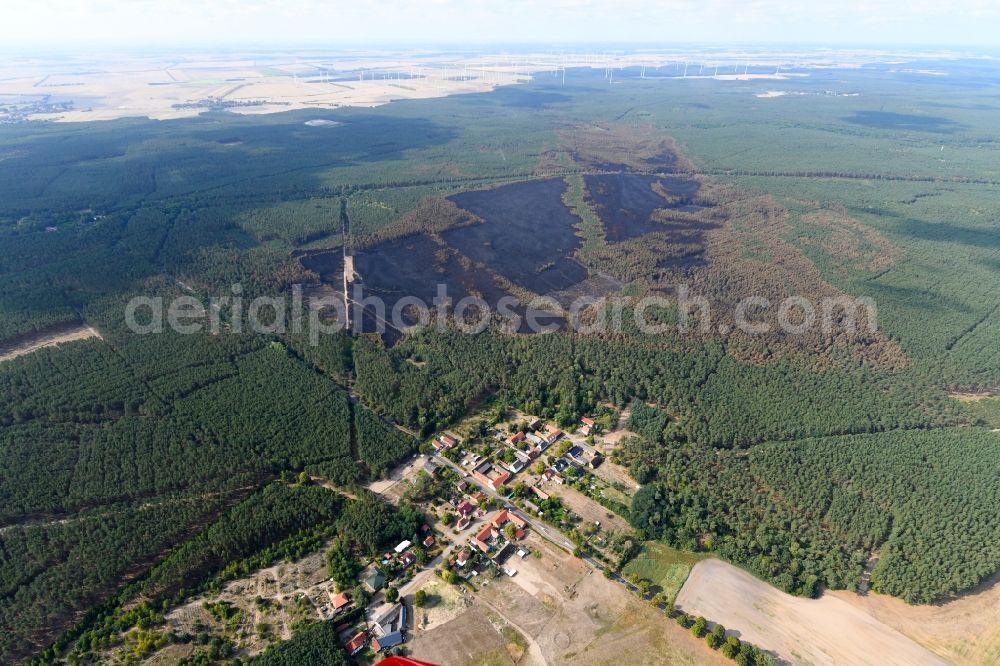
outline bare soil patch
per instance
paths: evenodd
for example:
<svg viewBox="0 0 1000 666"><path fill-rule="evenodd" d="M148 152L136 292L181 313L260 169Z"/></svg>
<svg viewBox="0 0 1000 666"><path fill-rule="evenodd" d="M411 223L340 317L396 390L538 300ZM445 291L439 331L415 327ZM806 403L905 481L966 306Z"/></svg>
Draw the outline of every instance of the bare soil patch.
<svg viewBox="0 0 1000 666"><path fill-rule="evenodd" d="M488 609L481 605L475 605L457 617L434 629L411 637L407 644L408 651L414 658L432 663L458 666L480 664L512 665L515 663L506 650L506 641L487 616Z"/></svg>
<svg viewBox="0 0 1000 666"><path fill-rule="evenodd" d="M519 570L514 578L503 577L490 581L475 595L469 595L471 608L460 616L412 639L408 644L414 658L441 664L509 664L512 655L511 631L517 631L528 643L518 664L692 664L731 664L650 605L644 603L618 583L608 580L581 561L529 533L526 543L532 551L540 552L541 557L513 558L509 564Z"/></svg>

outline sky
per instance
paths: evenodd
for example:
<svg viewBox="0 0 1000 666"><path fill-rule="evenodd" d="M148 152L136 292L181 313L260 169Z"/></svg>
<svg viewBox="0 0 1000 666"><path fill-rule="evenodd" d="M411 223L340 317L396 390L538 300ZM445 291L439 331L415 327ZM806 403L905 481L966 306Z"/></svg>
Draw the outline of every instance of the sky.
<svg viewBox="0 0 1000 666"><path fill-rule="evenodd" d="M919 44L960 47L1000 47L1000 0L461 0L38 0L0 0L0 45L16 48L65 48L84 45L123 46L170 46L309 45L327 47L414 45L565 44L639 43L666 47L682 43L730 44L735 43L861 44L886 46Z"/></svg>

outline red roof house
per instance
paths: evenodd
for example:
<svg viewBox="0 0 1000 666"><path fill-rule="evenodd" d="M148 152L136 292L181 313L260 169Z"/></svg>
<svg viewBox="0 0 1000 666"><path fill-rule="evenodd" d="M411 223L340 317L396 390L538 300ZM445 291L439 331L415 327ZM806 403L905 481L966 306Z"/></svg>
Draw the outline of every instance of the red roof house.
<svg viewBox="0 0 1000 666"><path fill-rule="evenodd" d="M367 643L367 635L365 631L361 631L349 640L345 645L345 647L349 655L353 655L363 649Z"/></svg>

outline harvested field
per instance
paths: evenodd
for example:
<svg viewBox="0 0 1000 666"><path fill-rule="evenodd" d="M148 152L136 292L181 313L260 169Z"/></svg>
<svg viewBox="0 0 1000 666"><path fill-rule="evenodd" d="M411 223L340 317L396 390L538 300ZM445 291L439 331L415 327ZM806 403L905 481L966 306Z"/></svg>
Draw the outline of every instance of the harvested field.
<svg viewBox="0 0 1000 666"><path fill-rule="evenodd" d="M0 344L0 362L7 361L33 352L43 348L91 338L101 338L100 334L90 326L84 325L74 325L69 327L61 326L27 338L20 338L6 346Z"/></svg>
<svg viewBox="0 0 1000 666"><path fill-rule="evenodd" d="M910 605L894 597L873 593L862 596L848 591L836 591L828 594L850 604L954 663L972 666L991 666L1000 663L1000 615L997 611L1000 606L1000 575L995 577L973 592L946 603L935 605Z"/></svg>
<svg viewBox="0 0 1000 666"><path fill-rule="evenodd" d="M791 596L759 580L741 569L716 559L709 559L696 564L676 599L676 606L690 614L702 616L731 628L731 634L747 640L791 663L798 664L842 664L884 666L892 665L909 666L948 664L945 660L891 627L839 598L829 594L817 600Z"/></svg>

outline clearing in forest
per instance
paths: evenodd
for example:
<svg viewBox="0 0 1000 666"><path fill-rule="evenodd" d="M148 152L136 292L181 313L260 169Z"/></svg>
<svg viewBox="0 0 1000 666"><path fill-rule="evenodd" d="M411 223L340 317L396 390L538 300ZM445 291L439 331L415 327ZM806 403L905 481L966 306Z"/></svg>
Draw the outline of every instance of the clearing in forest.
<svg viewBox="0 0 1000 666"><path fill-rule="evenodd" d="M41 332L30 338L20 340L7 346L0 346L0 362L11 360L17 357L28 354L43 348L91 338L101 338L100 334L92 327L85 325L75 325L69 328L63 327Z"/></svg>

